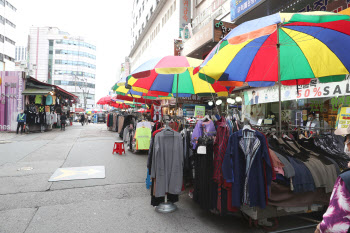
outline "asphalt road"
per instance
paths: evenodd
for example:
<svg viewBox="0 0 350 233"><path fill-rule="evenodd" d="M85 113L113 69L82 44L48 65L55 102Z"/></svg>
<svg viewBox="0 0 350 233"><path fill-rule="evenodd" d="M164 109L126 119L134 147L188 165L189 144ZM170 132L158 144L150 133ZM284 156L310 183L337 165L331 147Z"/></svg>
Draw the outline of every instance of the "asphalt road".
<svg viewBox="0 0 350 233"><path fill-rule="evenodd" d="M165 214L157 213L151 205L149 191L145 186L147 154L143 153L134 154L128 151L123 155L112 155L113 142L119 137L116 133L107 131L104 124L92 124L85 126L77 124L67 127L65 132L56 129L50 132L21 135L10 133L0 133L0 233L46 233L50 232L61 233L69 233L82 232L86 233L107 232L266 232L262 229L249 228L248 224L240 215L221 217L202 210L190 198L187 191L183 192L178 203L178 209L175 213ZM47 182L58 167L80 167L82 166L105 166L106 172L106 179L97 179L51 182ZM280 225L278 230L312 224L292 216L279 218ZM314 232L314 227L306 230L298 230L292 232ZM27 167L34 168L28 171Z"/></svg>

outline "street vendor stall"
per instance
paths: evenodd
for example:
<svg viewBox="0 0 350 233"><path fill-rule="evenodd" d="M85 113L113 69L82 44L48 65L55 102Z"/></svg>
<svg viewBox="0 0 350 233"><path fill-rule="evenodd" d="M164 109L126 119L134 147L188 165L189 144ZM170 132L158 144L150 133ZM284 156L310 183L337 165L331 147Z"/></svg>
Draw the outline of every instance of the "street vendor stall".
<svg viewBox="0 0 350 233"><path fill-rule="evenodd" d="M77 103L79 101L78 97L72 94L57 86L41 82L33 78L26 78L26 85L25 89L22 93L25 97L25 113L27 114L26 121L27 119L26 130L30 132L41 131L41 132L45 131L50 130L54 127L60 127L60 116L64 113L67 117L67 124L70 125L70 121L72 120L70 111L73 103Z"/></svg>

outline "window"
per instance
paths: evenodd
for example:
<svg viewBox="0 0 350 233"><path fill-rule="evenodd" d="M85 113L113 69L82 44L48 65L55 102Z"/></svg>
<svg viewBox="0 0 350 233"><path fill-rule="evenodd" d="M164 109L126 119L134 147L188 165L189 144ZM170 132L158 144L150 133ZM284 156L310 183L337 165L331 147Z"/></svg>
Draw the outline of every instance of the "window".
<svg viewBox="0 0 350 233"><path fill-rule="evenodd" d="M5 37L5 41L6 41L11 44L14 45L15 45L15 42L7 37Z"/></svg>
<svg viewBox="0 0 350 233"><path fill-rule="evenodd" d="M152 15L153 11L153 5L150 9L150 17Z"/></svg>
<svg viewBox="0 0 350 233"><path fill-rule="evenodd" d="M5 6L5 0L0 0L0 5Z"/></svg>
<svg viewBox="0 0 350 233"><path fill-rule="evenodd" d="M6 5L13 10L16 11L17 9L7 1L6 1ZM4 1L5 1L5 0L1 0ZM1 4L2 4L2 3L1 2ZM4 4L3 3L3 5L4 5Z"/></svg>
<svg viewBox="0 0 350 233"><path fill-rule="evenodd" d="M139 9L139 16L141 19L141 9Z"/></svg>
<svg viewBox="0 0 350 233"><path fill-rule="evenodd" d="M5 18L6 23L10 25L11 27L16 28L16 25L14 24L10 21L6 19Z"/></svg>

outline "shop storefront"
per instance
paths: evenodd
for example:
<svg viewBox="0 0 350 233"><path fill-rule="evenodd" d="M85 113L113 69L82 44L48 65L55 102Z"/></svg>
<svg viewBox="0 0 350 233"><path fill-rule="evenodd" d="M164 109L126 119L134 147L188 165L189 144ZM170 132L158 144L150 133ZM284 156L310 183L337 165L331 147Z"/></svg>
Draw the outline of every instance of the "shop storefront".
<svg viewBox="0 0 350 233"><path fill-rule="evenodd" d="M306 85L292 86L281 86L282 111L281 114L283 129L301 127L305 126L308 120L308 115L311 113L315 114L316 121L318 121L319 127L325 130L336 129L336 124L339 105L350 105L350 87L348 76L345 80L338 82L322 83L317 79L313 79L310 84ZM277 102L279 93L277 85L271 87L257 88L253 88L242 91L244 98L244 102L242 114L245 118L249 119L250 123L254 125L267 126L275 127L279 116L278 102Z"/></svg>

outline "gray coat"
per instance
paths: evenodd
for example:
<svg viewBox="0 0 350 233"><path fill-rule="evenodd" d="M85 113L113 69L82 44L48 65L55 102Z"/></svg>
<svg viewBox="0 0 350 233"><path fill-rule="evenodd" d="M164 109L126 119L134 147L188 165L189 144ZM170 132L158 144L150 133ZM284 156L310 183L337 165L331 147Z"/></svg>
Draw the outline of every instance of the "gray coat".
<svg viewBox="0 0 350 233"><path fill-rule="evenodd" d="M183 140L181 134L174 131L167 129L160 132L155 136L154 140L154 144L152 158L151 177L156 179L155 188L155 196L160 197L165 196L166 193L175 194L180 194L182 188L183 178Z"/></svg>

